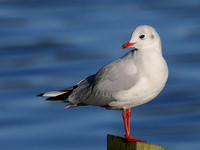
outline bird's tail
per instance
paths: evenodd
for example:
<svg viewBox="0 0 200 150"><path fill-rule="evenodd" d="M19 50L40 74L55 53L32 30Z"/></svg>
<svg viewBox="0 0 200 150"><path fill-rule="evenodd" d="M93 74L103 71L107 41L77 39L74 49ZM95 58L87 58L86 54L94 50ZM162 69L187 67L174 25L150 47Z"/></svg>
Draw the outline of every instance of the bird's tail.
<svg viewBox="0 0 200 150"><path fill-rule="evenodd" d="M48 97L46 100L53 101L68 102L68 100L67 100L69 96L73 91L75 89L79 86L76 85L74 86L60 90L56 91L48 92L37 95L37 96Z"/></svg>

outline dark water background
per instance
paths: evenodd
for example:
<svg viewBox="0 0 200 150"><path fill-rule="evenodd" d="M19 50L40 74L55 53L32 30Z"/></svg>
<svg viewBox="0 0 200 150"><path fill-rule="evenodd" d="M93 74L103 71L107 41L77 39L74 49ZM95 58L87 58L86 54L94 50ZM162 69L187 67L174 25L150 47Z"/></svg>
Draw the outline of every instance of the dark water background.
<svg viewBox="0 0 200 150"><path fill-rule="evenodd" d="M37 98L36 95L42 92L65 88L74 84L83 78L94 73L104 65L125 54L128 50L120 51L121 44L128 42L132 30L138 25L147 24L155 27L162 39L163 50L163 54L168 63L170 72L169 79L165 88L159 96L153 101L141 106L137 107L132 110L131 133L136 137L146 140L151 143L164 146L169 150L200 150L200 144L200 33L200 0L170 0L166 1L148 0L103 0L99 1L87 0L0 0L0 150L54 150L77 149L90 149L101 150L106 149L106 134L111 134L123 136L124 130L120 111L105 110L104 108L88 106L71 109L63 109L64 103L47 102L42 98Z"/></svg>

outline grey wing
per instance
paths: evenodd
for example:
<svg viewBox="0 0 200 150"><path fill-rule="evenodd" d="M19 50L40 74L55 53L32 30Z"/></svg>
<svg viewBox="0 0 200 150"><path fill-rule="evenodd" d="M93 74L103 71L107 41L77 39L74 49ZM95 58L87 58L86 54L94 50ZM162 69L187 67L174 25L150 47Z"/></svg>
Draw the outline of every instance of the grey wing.
<svg viewBox="0 0 200 150"><path fill-rule="evenodd" d="M92 75L83 80L79 83L78 84L78 88L75 89L68 99L71 102L76 104L81 103L89 105L97 105L102 106L107 105L112 101L114 100L112 96L112 94L121 90L127 90L133 86L139 79L138 78L138 72L133 60L133 52L129 52L129 53L120 59L117 60L105 66L101 69L94 75Z"/></svg>
<svg viewBox="0 0 200 150"><path fill-rule="evenodd" d="M91 75L81 81L77 84L78 87L74 90L68 98L68 101L74 104L79 104L83 103L84 104L89 104L85 102L89 97L92 93L92 88L94 77L96 75Z"/></svg>
<svg viewBox="0 0 200 150"><path fill-rule="evenodd" d="M112 94L121 90L127 90L131 88L137 81L139 81L138 71L136 66L134 62L133 56L130 51L129 53L120 59L117 60L105 66L95 75L93 83L94 89L97 90L102 91L100 92L105 93L108 95L112 95Z"/></svg>

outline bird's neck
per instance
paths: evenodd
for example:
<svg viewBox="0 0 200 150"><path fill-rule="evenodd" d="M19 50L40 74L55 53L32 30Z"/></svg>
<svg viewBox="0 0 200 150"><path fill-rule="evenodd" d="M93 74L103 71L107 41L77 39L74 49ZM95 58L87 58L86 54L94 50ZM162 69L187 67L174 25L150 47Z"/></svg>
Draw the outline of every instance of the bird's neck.
<svg viewBox="0 0 200 150"><path fill-rule="evenodd" d="M145 46L147 45L142 45L144 46L140 48L142 49L138 49L145 54L145 53L149 55L151 53L157 53L161 55L162 55L162 47L161 42L155 42L150 45Z"/></svg>
<svg viewBox="0 0 200 150"><path fill-rule="evenodd" d="M141 50L137 50L136 55L136 59L137 57L136 62L137 60L136 64L140 67L138 68L144 68L140 70L144 70L147 72L142 72L146 74L151 73L153 72L151 71L160 70L158 69L162 68L163 64L165 63L163 58L162 55L161 50L159 51L160 50L154 51L156 50L152 51L147 49L148 50L143 51Z"/></svg>

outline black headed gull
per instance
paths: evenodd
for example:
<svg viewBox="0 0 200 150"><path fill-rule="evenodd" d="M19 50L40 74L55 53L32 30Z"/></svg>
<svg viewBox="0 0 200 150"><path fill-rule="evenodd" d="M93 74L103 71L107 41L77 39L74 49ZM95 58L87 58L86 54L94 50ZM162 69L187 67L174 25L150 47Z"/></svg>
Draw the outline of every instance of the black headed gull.
<svg viewBox="0 0 200 150"><path fill-rule="evenodd" d="M130 135L130 124L131 108L148 102L157 96L161 91L165 85L168 77L168 68L165 60L162 55L161 41L158 34L154 28L146 25L143 25L136 28L132 34L131 38L129 42L123 45L121 49L124 49L130 47L136 48L125 55L119 59L103 67L95 74L89 76L78 83L74 86L57 91L49 92L38 95L39 96L48 96L47 100L67 102L70 103L64 108L69 108L86 105L93 105L105 107L111 109L116 109L123 110L122 113L125 129L125 136L127 140L131 141L135 141L146 142L135 138Z"/></svg>

